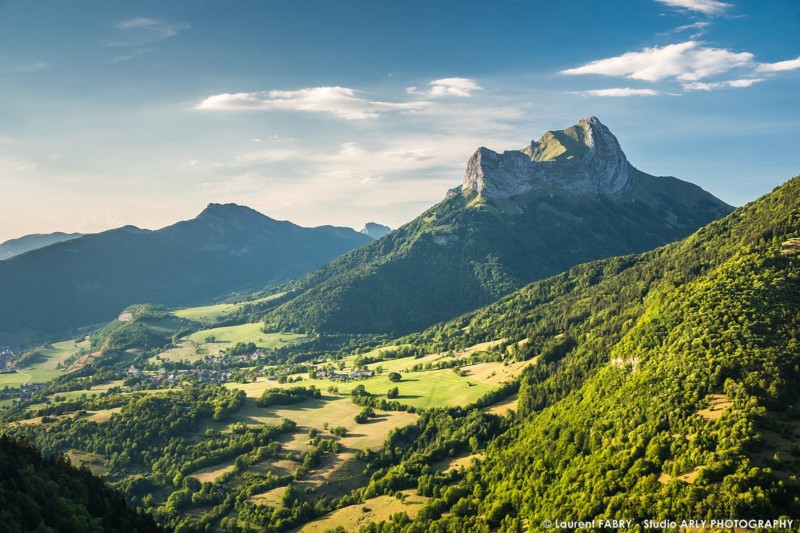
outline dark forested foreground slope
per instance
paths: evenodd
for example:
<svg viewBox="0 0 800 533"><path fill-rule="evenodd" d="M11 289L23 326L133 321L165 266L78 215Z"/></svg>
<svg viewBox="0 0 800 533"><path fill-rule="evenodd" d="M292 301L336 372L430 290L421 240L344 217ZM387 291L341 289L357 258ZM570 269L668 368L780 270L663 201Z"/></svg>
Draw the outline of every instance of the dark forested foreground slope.
<svg viewBox="0 0 800 533"><path fill-rule="evenodd" d="M705 227L687 239L642 255L610 259L580 266L558 276L528 286L488 308L408 339L417 343L435 341L453 349L490 339L506 338L506 357L535 361L521 379L517 427L492 443L482 464L473 466L456 486L436 488L436 479L425 478L425 494L432 496L413 525L402 520L369 526L369 530L413 531L434 527L449 531L540 530L544 520L632 519L642 524L647 519L670 520L800 518L800 450L797 443L800 436L800 259L797 255L800 232L800 178L796 178L770 194ZM386 475L398 476L405 470L415 471L413 462L406 462Z"/></svg>
<svg viewBox="0 0 800 533"><path fill-rule="evenodd" d="M154 231L126 227L57 244L0 262L0 345L21 342L27 337L55 334L73 328L111 320L128 305L145 302L176 306L197 304L238 291L261 289L271 283L282 282L301 275L372 239L351 229L334 227L302 228L291 223L273 220L251 209L231 204L227 205L210 204L197 218Z"/></svg>
<svg viewBox="0 0 800 533"><path fill-rule="evenodd" d="M548 133L525 149L498 154L481 147L470 160L462 187L451 191L448 198L384 238L352 252L289 285L283 300L270 301L269 306L283 303L264 317L272 327L343 333L406 333L424 328L489 303L531 281L556 274L580 263L616 255L642 252L689 235L699 227L730 212L731 208L695 185L673 178L649 176L631 166L611 132L593 116L566 130Z"/></svg>
<svg viewBox="0 0 800 533"><path fill-rule="evenodd" d="M0 434L0 529L8 533L37 531L46 532L155 532L162 531L150 517L136 512L129 508L122 495L112 490L86 470L79 470L73 467L61 455L46 459L23 440L17 440Z"/></svg>

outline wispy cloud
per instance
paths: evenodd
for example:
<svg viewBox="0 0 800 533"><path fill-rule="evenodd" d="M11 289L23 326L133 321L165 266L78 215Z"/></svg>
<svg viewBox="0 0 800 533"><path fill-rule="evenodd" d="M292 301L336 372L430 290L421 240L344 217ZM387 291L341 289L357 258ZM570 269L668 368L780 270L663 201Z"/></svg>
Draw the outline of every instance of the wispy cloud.
<svg viewBox="0 0 800 533"><path fill-rule="evenodd" d="M117 39L109 43L109 46L129 47L130 46L141 46L155 43L174 36L183 31L190 28L190 24L183 22L170 22L144 17L138 17L122 21L116 25L116 29L119 35Z"/></svg>
<svg viewBox="0 0 800 533"><path fill-rule="evenodd" d="M778 72L788 71L800 69L800 56L799 58L773 63L763 63L759 64L756 70L763 73Z"/></svg>
<svg viewBox="0 0 800 533"><path fill-rule="evenodd" d="M671 78L686 82L697 81L710 76L724 73L736 68L754 65L752 52L735 52L725 49L708 47L697 41L686 42L658 47L646 48L640 51L628 52L620 56L593 61L582 66L561 71L565 75L581 75L592 74L616 77L622 77L653 82Z"/></svg>
<svg viewBox="0 0 800 533"><path fill-rule="evenodd" d="M679 26L673 30L674 33L678 33L686 31L695 30L702 30L706 28L712 24L707 21L700 21L695 23Z"/></svg>
<svg viewBox="0 0 800 533"><path fill-rule="evenodd" d="M33 161L9 156L8 158L0 153L0 172L5 173L27 173L36 171L38 167L37 163Z"/></svg>
<svg viewBox="0 0 800 533"><path fill-rule="evenodd" d="M361 120L374 118L391 111L406 111L422 109L431 103L424 101L392 102L373 101L360 96L360 92L351 88L336 86L332 87L315 87L289 91L278 90L242 93L225 93L207 97L194 108L200 110L230 111L235 110L255 111L286 110L328 113L346 120Z"/></svg>
<svg viewBox="0 0 800 533"><path fill-rule="evenodd" d="M112 59L111 63L116 64L132 60L139 56L147 53L153 50L149 48L141 48L133 50L129 53L118 56Z"/></svg>
<svg viewBox="0 0 800 533"><path fill-rule="evenodd" d="M467 78L444 78L442 79L434 80L430 82L430 89L426 91L419 90L417 87L407 87L406 92L410 94L421 95L432 98L446 96L470 97L473 93L482 89L475 80Z"/></svg>
<svg viewBox="0 0 800 533"><path fill-rule="evenodd" d="M304 154L302 151L290 149L264 149L241 153L236 156L234 166L243 165L265 164L292 160L302 158Z"/></svg>
<svg viewBox="0 0 800 533"><path fill-rule="evenodd" d="M752 78L750 79L739 79L716 82L692 82L683 85L683 88L688 91L708 91L726 88L746 88L765 80L762 78Z"/></svg>
<svg viewBox="0 0 800 533"><path fill-rule="evenodd" d="M724 14L733 5L717 0L655 0L660 3L676 9L698 12L708 16L718 16Z"/></svg>
<svg viewBox="0 0 800 533"><path fill-rule="evenodd" d="M682 25L665 32L658 34L661 36L667 36L686 32L690 32L690 39L694 40L702 36L711 25L711 22L705 21L700 21L690 24Z"/></svg>
<svg viewBox="0 0 800 533"><path fill-rule="evenodd" d="M620 88L607 88L609 89L604 89L580 91L574 91L573 94L579 94L588 96L609 97L621 97L644 96L656 96L662 94L661 92L653 89Z"/></svg>

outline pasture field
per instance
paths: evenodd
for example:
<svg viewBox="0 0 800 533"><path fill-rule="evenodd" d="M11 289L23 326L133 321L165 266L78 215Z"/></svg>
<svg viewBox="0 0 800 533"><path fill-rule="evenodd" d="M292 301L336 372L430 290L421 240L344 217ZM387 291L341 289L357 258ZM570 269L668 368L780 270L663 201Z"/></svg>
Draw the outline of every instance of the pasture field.
<svg viewBox="0 0 800 533"><path fill-rule="evenodd" d="M47 397L53 402L56 396L64 397L67 400L72 400L80 397L85 394L89 396L107 392L111 387L121 387L123 384L123 380L114 380L94 386L88 389L84 389L71 391L64 391Z"/></svg>
<svg viewBox="0 0 800 533"><path fill-rule="evenodd" d="M382 361L369 364L367 367L373 370L380 367L385 371L394 371L398 372L409 371L416 365L423 366L428 363L435 364L442 361L451 361L465 358L475 353L487 350L492 347L502 342L503 340L482 343L469 347L464 350L451 353L434 353L419 358L411 357L407 357ZM391 346L376 349L363 356L378 355L382 352L399 346Z"/></svg>
<svg viewBox="0 0 800 533"><path fill-rule="evenodd" d="M504 416L511 411L516 411L518 408L518 394L514 394L508 398L491 406L484 409L484 412L500 416Z"/></svg>
<svg viewBox="0 0 800 533"><path fill-rule="evenodd" d="M47 382L63 374L63 370L58 369L58 366L82 350L89 351L89 341L85 340L77 343L73 340L67 340L40 347L35 350L39 354L23 367L17 369L16 373L0 374L0 388L5 386L18 387L22 385Z"/></svg>
<svg viewBox="0 0 800 533"><path fill-rule="evenodd" d="M202 345L196 345L192 342L188 340L183 340L178 342L177 346L159 354L160 359L172 362L180 362L188 360L191 363L201 360L210 353L216 353L216 351L210 352Z"/></svg>
<svg viewBox="0 0 800 533"><path fill-rule="evenodd" d="M387 520L394 514L400 512L406 512L411 519L415 518L421 507L429 498L417 495L414 490L399 491L403 498L387 496L380 496L369 499L364 502L344 507L300 527L294 532L310 533L323 532L342 527L347 531L356 531L360 527L370 522L378 522Z"/></svg>
<svg viewBox="0 0 800 533"><path fill-rule="evenodd" d="M499 362L490 362L462 367L463 376L459 376L451 369L444 369L415 372L401 372L402 380L398 382L391 382L388 377L389 369L384 366L383 373L370 378L341 382L324 379L308 379L304 373L302 382L281 384L261 378L257 382L244 384L233 383L226 386L243 389L250 398L258 398L267 387L290 387L298 385L308 386L312 384L324 392L331 387L336 387L340 395L349 396L351 391L358 385L364 385L366 391L376 396L385 397L389 389L397 387L400 395L395 399L404 404L419 408L449 407L469 405L493 390L502 383L518 376L525 367L533 362L527 361L506 366ZM394 361L400 365L406 364L415 358L407 358Z"/></svg>
<svg viewBox="0 0 800 533"><path fill-rule="evenodd" d="M4 387L17 388L23 385L37 382L33 377L32 373L25 370L20 370L16 372L0 374L0 388ZM54 377L60 374L55 374Z"/></svg>
<svg viewBox="0 0 800 533"><path fill-rule="evenodd" d="M86 466L94 475L99 476L103 474L107 460L104 456L85 452L78 450L70 450L65 454L73 465L79 468Z"/></svg>
<svg viewBox="0 0 800 533"><path fill-rule="evenodd" d="M298 427L292 439L284 444L286 448L304 450L308 440L306 433L313 428L324 434L328 434L324 427L326 421L330 427L341 426L347 430L345 437L341 438L341 442L346 449L379 449L391 429L414 423L419 417L415 414L399 411L384 412L376 411L377 416L364 424L357 424L353 418L362 410L349 399L326 394L321 399L310 399L296 404L285 406L258 407L253 398L248 398L244 406L230 416L224 425L242 423L256 427L264 424L271 425L279 424L285 418L294 421ZM235 386L241 384L231 384L231 388L242 388Z"/></svg>
<svg viewBox="0 0 800 533"><path fill-rule="evenodd" d="M305 335L289 333L265 333L261 331L262 323L251 323L240 325L206 329L198 331L190 335L186 339L213 353L222 348L226 348L239 342L246 343L252 342L258 347L270 349L278 348L290 343L299 342L306 339ZM215 337L215 342L206 342L206 338Z"/></svg>
<svg viewBox="0 0 800 533"><path fill-rule="evenodd" d="M463 467L465 468L470 466L474 460L481 461L485 458L483 453L479 453L477 454L472 454L464 456L446 458L432 465L432 469L442 472L448 472L452 470L457 470Z"/></svg>
<svg viewBox="0 0 800 533"><path fill-rule="evenodd" d="M191 320L208 325L213 325L219 322L235 312L241 306L238 304L225 303L221 304L189 308L173 311L173 314L178 317Z"/></svg>
<svg viewBox="0 0 800 533"><path fill-rule="evenodd" d="M147 320L142 322L147 329L157 334L168 336L174 332L184 327L184 325L179 318L171 317L167 317L160 320Z"/></svg>
<svg viewBox="0 0 800 533"><path fill-rule="evenodd" d="M234 462L235 464L235 459L200 469L192 473L188 474L188 476L193 477L202 483L210 482L212 483L217 480L220 476L235 469Z"/></svg>
<svg viewBox="0 0 800 533"><path fill-rule="evenodd" d="M176 317L192 320L204 324L212 326L224 320L237 311L243 306L247 304L265 302L280 297L283 293L268 296L268 297L251 301L236 303L222 303L214 305L195 307L176 310L172 312Z"/></svg>

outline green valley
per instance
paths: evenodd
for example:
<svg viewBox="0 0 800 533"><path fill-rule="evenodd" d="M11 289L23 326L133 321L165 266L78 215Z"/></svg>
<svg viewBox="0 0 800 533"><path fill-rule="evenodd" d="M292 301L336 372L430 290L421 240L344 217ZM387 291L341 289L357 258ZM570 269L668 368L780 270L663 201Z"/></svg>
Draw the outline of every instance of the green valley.
<svg viewBox="0 0 800 533"><path fill-rule="evenodd" d="M787 518L800 513L797 404L800 318L800 224L800 177L703 228L684 239L647 252L584 263L511 292L489 305L405 336L318 331L275 320L292 300L291 283L284 294L258 294L223 304L174 310L149 303L130 306L111 322L76 339L32 347L11 359L0 420L3 434L29 442L46 455L61 454L100 477L134 509L153 517L159 527L179 531L525 531L547 520L588 520L626 516L639 523L680 517ZM458 209L484 209L481 197L465 193L451 197ZM390 246L403 228L371 244Z"/></svg>

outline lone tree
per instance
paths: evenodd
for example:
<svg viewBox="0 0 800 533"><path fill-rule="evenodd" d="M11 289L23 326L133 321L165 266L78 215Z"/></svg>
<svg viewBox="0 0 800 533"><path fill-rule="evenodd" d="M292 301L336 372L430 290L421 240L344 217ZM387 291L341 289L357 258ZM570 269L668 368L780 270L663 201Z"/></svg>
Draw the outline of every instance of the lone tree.
<svg viewBox="0 0 800 533"><path fill-rule="evenodd" d="M388 374L388 379L392 382L399 382L403 379L402 378L401 374L397 372L392 372Z"/></svg>

